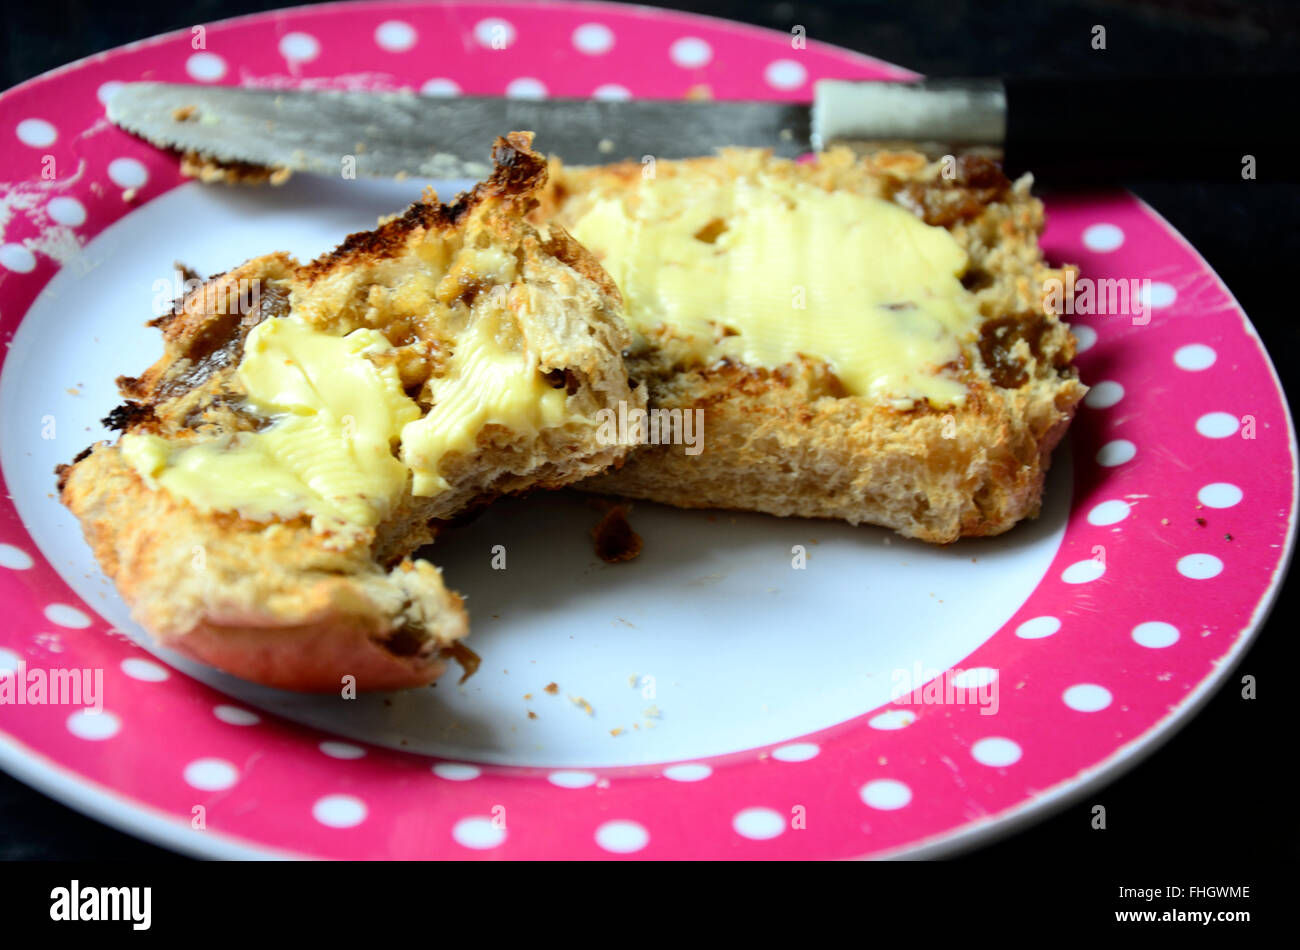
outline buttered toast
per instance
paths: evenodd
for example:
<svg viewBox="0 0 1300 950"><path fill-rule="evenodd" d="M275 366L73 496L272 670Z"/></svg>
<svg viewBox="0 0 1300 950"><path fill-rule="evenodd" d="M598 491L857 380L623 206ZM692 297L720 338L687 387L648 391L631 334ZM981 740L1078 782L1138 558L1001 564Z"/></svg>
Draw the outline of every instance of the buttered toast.
<svg viewBox="0 0 1300 950"><path fill-rule="evenodd" d="M123 433L115 443L99 442L57 473L62 500L81 522L87 540L141 623L165 645L246 679L291 690L341 690L352 680L359 690L399 689L432 681L467 630L467 611L432 564L408 556L435 536L438 524L499 495L561 486L600 472L621 460L627 447L601 439L595 419L603 408L644 404L643 389L631 390L620 352L629 345L618 291L592 257L559 227L524 220L548 174L526 133L498 140L491 177L447 206L431 195L375 230L352 235L335 251L305 265L274 253L207 280L158 321L166 353L140 377L118 379L126 401L105 421Z"/></svg>
<svg viewBox="0 0 1300 950"><path fill-rule="evenodd" d="M760 150L733 149L708 158L568 168L556 161L535 220L560 223L596 255L622 291L635 341L627 355L630 376L648 386L650 414L640 432L642 442L623 467L587 481L583 488L686 507L722 507L877 524L932 543L998 533L1039 512L1045 472L1085 390L1073 368L1074 338L1045 302L1047 281L1062 276L1044 263L1038 244L1044 214L1026 179L1013 183L989 160L970 156L933 162L914 152L879 153L863 158L837 148L805 164L774 158ZM693 439L681 439L683 424L695 420Z"/></svg>

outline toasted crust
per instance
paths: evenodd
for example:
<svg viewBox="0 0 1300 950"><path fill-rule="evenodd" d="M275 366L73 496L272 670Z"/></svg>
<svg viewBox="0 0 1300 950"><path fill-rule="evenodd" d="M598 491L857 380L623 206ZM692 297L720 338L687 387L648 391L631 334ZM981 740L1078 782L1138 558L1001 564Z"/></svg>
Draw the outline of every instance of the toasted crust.
<svg viewBox="0 0 1300 950"><path fill-rule="evenodd" d="M1062 274L1044 264L1037 240L1043 225L1042 204L1030 195L1028 178L1012 183L987 159L960 158L953 178L917 153L879 153L863 159L839 148L801 166L755 150L726 150L716 157L657 163L657 176L686 176L701 189L733 176L771 175L799 179L829 190L841 189L896 202L930 223L947 229L970 256L966 279L984 320L979 338L965 346L959 371L968 391L964 406L948 411L921 405L904 411L847 394L825 362L808 358L773 370L722 362L702 366L676 345L670 327L650 333L627 360L632 377L647 382L651 408L704 409L703 452L689 456L682 445L649 445L638 448L622 468L585 482L583 488L689 507L732 508L884 525L906 536L944 544L963 536L995 535L1038 513L1049 459L1086 390L1071 364L1076 344L1066 325L1044 304L1044 281ZM602 168L564 168L556 162L537 218L572 226L595 200L627 189L643 172L636 162Z"/></svg>
<svg viewBox="0 0 1300 950"><path fill-rule="evenodd" d="M104 421L116 429L196 442L268 423L246 407L236 372L246 335L259 321L291 314L340 334L365 326L384 332L406 390L427 410L428 381L441 373L461 329L490 308L515 315L518 340L565 391L569 421L532 433L488 423L479 434L476 450L447 456L440 470L452 487L429 498L406 493L389 517L360 538L343 540L313 531L307 517L263 523L201 510L163 490L151 490L126 462L116 444L98 443L57 472L62 501L75 513L102 567L114 580L141 623L165 645L246 679L292 690L341 690L353 676L358 690L393 689L427 684L443 671L441 656L468 632L462 599L445 587L438 568L407 556L434 537L439 523L502 494L564 485L620 462L626 448L598 441L595 428L580 421L621 401L644 406L644 396L630 389L620 352L629 342L616 289L591 257L558 227L533 227L523 220L548 172L524 133L498 140L492 177L448 206L432 195L373 231L353 235L331 253L302 266L282 253L261 257L203 283L153 324L162 330L166 354L139 377L118 380L126 401ZM457 263L483 247L514 255L518 277L502 283ZM258 286L256 301L239 297Z"/></svg>

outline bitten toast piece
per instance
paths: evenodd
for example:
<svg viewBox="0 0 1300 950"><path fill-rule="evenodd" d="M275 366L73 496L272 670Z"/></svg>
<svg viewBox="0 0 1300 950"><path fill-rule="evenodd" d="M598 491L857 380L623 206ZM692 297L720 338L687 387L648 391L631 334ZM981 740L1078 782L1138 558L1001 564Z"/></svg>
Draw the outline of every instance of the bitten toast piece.
<svg viewBox="0 0 1300 950"><path fill-rule="evenodd" d="M1048 281L1063 276L1045 265L1037 241L1044 215L1027 178L1011 184L993 162L972 156L931 163L918 153L898 152L861 157L837 148L801 165L758 150L732 149L709 158L566 168L553 161L551 180L534 219L559 222L600 259L622 290L636 341L627 361L631 377L649 384L649 407L697 417L695 444L643 444L621 468L584 483L584 488L693 508L716 507L873 523L931 543L1001 533L1039 512L1045 472L1085 390L1072 366L1075 339L1046 303Z"/></svg>
<svg viewBox="0 0 1300 950"><path fill-rule="evenodd" d="M369 232L353 234L336 250L306 265L273 253L204 282L155 323L163 333L166 354L140 377L118 379L126 401L104 421L123 432L116 443L97 443L58 472L62 501L75 513L94 552L141 622L161 643L248 680L282 688L332 692L352 676L361 691L424 685L437 677L467 631L467 611L435 566L407 556L434 537L438 524L500 495L565 485L619 463L627 448L600 440L596 414L620 403L644 405L644 390L632 390L619 352L629 344L618 291L594 259L558 226L532 226L524 220L548 171L525 132L497 140L491 177L447 206L432 195Z"/></svg>

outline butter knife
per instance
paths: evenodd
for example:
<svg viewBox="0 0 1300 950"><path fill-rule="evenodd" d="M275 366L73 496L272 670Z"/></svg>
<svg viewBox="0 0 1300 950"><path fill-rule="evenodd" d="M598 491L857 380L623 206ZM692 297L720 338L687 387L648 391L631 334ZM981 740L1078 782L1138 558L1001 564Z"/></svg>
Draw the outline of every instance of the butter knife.
<svg viewBox="0 0 1300 950"><path fill-rule="evenodd" d="M1131 177L1241 179L1248 163L1257 177L1294 177L1298 163L1283 159L1296 138L1292 125L1250 105L1254 96L1287 88L1289 77L1256 77L1228 82L1222 79L1009 80L965 79L897 83L824 80L815 84L813 103L658 100L617 101L424 96L409 92L306 91L143 82L125 84L108 102L109 120L158 146L190 152L224 163L238 162L315 174L378 177L479 178L489 170L485 158L495 137L514 130L536 131L538 148L574 164L601 164L620 159L679 158L710 154L722 146L757 146L789 158L839 142L887 144L919 143L933 155L957 149L981 149L1000 154L1013 174L1025 170L1059 183Z"/></svg>

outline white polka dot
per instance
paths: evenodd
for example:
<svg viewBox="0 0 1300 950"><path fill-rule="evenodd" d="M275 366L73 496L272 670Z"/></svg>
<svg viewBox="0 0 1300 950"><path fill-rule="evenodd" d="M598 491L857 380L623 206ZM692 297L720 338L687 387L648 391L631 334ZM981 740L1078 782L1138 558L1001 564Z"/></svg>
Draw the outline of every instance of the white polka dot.
<svg viewBox="0 0 1300 950"><path fill-rule="evenodd" d="M16 134L19 140L24 144L34 148L44 148L54 143L58 136L57 129L49 122L43 119L35 118L28 118L19 122L16 127Z"/></svg>
<svg viewBox="0 0 1300 950"><path fill-rule="evenodd" d="M115 184L123 188L138 188L146 184L148 180L148 171L140 161L132 158L118 158L109 163L108 170L109 179Z"/></svg>
<svg viewBox="0 0 1300 950"><path fill-rule="evenodd" d="M11 244L0 245L0 266L14 273L28 273L35 269L36 263L35 257L30 250L20 244Z"/></svg>
<svg viewBox="0 0 1300 950"><path fill-rule="evenodd" d="M1023 622L1017 627L1016 634L1019 638L1030 639L1044 638L1053 635L1059 631L1062 625L1060 620L1053 616L1039 616Z"/></svg>
<svg viewBox="0 0 1300 950"><path fill-rule="evenodd" d="M1070 328L1077 342L1076 352L1083 352L1093 347L1097 340L1097 333L1093 328L1085 325L1074 325Z"/></svg>
<svg viewBox="0 0 1300 950"><path fill-rule="evenodd" d="M66 721L67 728L76 737L90 741L102 741L113 737L120 731L121 721L115 714L105 711L96 714L88 710L81 710L70 715Z"/></svg>
<svg viewBox="0 0 1300 950"><path fill-rule="evenodd" d="M409 50L415 45L417 38L417 33L411 25L402 21L392 20L380 24L376 29L374 35L375 42L382 48L390 52L403 52Z"/></svg>
<svg viewBox="0 0 1300 950"><path fill-rule="evenodd" d="M998 677L998 670L988 667L976 667L960 671L951 678L952 686L965 690L978 689L993 683Z"/></svg>
<svg viewBox="0 0 1300 950"><path fill-rule="evenodd" d="M83 205L77 199L69 197L57 197L50 200L47 206L47 210L51 219L57 223L71 227L78 227L86 221L86 211Z"/></svg>
<svg viewBox="0 0 1300 950"><path fill-rule="evenodd" d="M226 62L219 56L211 52L203 51L194 53L187 59L186 70L190 77L201 82L214 82L223 78L227 70Z"/></svg>
<svg viewBox="0 0 1300 950"><path fill-rule="evenodd" d="M705 40L694 37L684 37L674 42L670 49L670 57L675 64L684 68L698 68L704 66L711 60L713 53L712 48Z"/></svg>
<svg viewBox="0 0 1300 950"><path fill-rule="evenodd" d="M1084 402L1088 407L1098 409L1110 408L1119 402L1123 397L1125 392L1123 387L1120 383L1110 380L1099 382L1092 387L1084 398Z"/></svg>
<svg viewBox="0 0 1300 950"><path fill-rule="evenodd" d="M123 672L133 679L144 682L161 682L167 680L170 675L166 668L151 660L137 657L130 657L122 661L120 665Z"/></svg>
<svg viewBox="0 0 1300 950"><path fill-rule="evenodd" d="M452 834L455 841L465 847L478 850L493 849L503 843L506 837L505 829L497 826L489 817L470 817L461 820L453 827Z"/></svg>
<svg viewBox="0 0 1300 950"><path fill-rule="evenodd" d="M322 753L332 758L343 760L350 760L362 758L366 753L365 749L354 744L331 740L320 742L318 748Z"/></svg>
<svg viewBox="0 0 1300 950"><path fill-rule="evenodd" d="M214 758L195 760L184 768L184 779L191 787L206 791L220 791L231 787L238 781L238 770L229 762Z"/></svg>
<svg viewBox="0 0 1300 950"><path fill-rule="evenodd" d="M912 724L916 718L915 714L907 710L888 710L871 718L868 723L871 728L886 731L892 731L904 728Z"/></svg>
<svg viewBox="0 0 1300 950"><path fill-rule="evenodd" d="M820 748L814 743L793 743L774 749L771 754L773 758L780 761L793 763L811 760L819 754Z"/></svg>
<svg viewBox="0 0 1300 950"><path fill-rule="evenodd" d="M248 710L228 705L218 705L213 710L214 715L221 721L231 725L240 726L251 726L260 722L260 716Z"/></svg>
<svg viewBox="0 0 1300 950"><path fill-rule="evenodd" d="M582 771L562 771L551 772L548 776L548 781L558 787L572 789L589 787L597 782L597 776L593 773Z"/></svg>
<svg viewBox="0 0 1300 950"><path fill-rule="evenodd" d="M1184 556L1177 563L1178 572L1191 579L1210 579L1221 573L1224 567L1222 560L1212 554L1197 553Z"/></svg>
<svg viewBox="0 0 1300 950"><path fill-rule="evenodd" d="M478 778L481 773L481 769L471 764L448 762L441 762L434 765L432 771L441 778L451 781L468 781Z"/></svg>
<svg viewBox="0 0 1300 950"><path fill-rule="evenodd" d="M7 649L0 649L0 677L6 676L16 671L23 659L16 653Z"/></svg>
<svg viewBox="0 0 1300 950"><path fill-rule="evenodd" d="M421 93L426 96L441 97L452 97L461 94L461 87L453 80L442 77L430 79L421 86Z"/></svg>
<svg viewBox="0 0 1300 950"><path fill-rule="evenodd" d="M1243 497L1243 491L1235 485L1228 483L1212 483L1204 486L1199 490L1197 497L1199 502L1208 507L1220 509L1232 507L1240 503Z"/></svg>
<svg viewBox="0 0 1300 950"><path fill-rule="evenodd" d="M742 810L734 816L732 824L735 831L744 837L756 840L765 840L777 837L785 831L785 820L781 814L769 808L755 807Z"/></svg>
<svg viewBox="0 0 1300 950"><path fill-rule="evenodd" d="M1216 352L1210 347L1203 344L1190 344L1180 348L1174 353L1173 360L1179 368L1190 371L1201 371L1213 365L1217 357Z"/></svg>
<svg viewBox="0 0 1300 950"><path fill-rule="evenodd" d="M29 554L21 549L8 544L0 544L0 567L15 570L23 570L30 569L33 565L33 560Z"/></svg>
<svg viewBox="0 0 1300 950"><path fill-rule="evenodd" d="M92 621L89 616L77 608L63 604L51 604L45 608L44 615L50 622L67 628L79 629L89 627Z"/></svg>
<svg viewBox="0 0 1300 950"><path fill-rule="evenodd" d="M107 105L111 99L125 84L120 81L112 80L104 83L99 86L97 92L97 98L103 105Z"/></svg>
<svg viewBox="0 0 1300 950"><path fill-rule="evenodd" d="M1106 708L1112 704L1112 695L1109 690L1099 685L1093 684L1077 684L1066 689L1062 695L1063 702L1070 708L1082 712L1095 712Z"/></svg>
<svg viewBox="0 0 1300 950"><path fill-rule="evenodd" d="M802 64L793 60L783 59L771 62L766 68L764 74L767 84L777 89L786 90L794 90L804 85L807 79L807 73Z"/></svg>
<svg viewBox="0 0 1300 950"><path fill-rule="evenodd" d="M1133 459L1136 453L1136 447L1134 443L1128 440L1121 439L1112 441L1102 446L1096 456L1097 463L1104 467L1114 467L1125 463Z"/></svg>
<svg viewBox="0 0 1300 950"><path fill-rule="evenodd" d="M593 98L603 101L624 101L629 100L632 96L631 92L626 87L616 84L605 84L596 88L592 94Z"/></svg>
<svg viewBox="0 0 1300 950"><path fill-rule="evenodd" d="M316 59L320 51L320 45L317 39L310 34L299 32L291 32L282 37L279 43L279 51L284 58L291 62L306 62Z"/></svg>
<svg viewBox="0 0 1300 950"><path fill-rule="evenodd" d="M1163 621L1149 621L1136 625L1131 632L1133 640L1140 645L1149 648L1158 649L1170 646L1177 642L1180 636L1179 630L1173 625Z"/></svg>
<svg viewBox="0 0 1300 950"><path fill-rule="evenodd" d="M1105 571L1104 563L1092 558L1070 564L1062 573L1060 578L1065 582L1071 584L1080 584L1095 581L1104 575Z"/></svg>
<svg viewBox="0 0 1300 950"><path fill-rule="evenodd" d="M312 810L313 817L321 824L334 828L350 828L361 824L367 816L368 811L364 802L352 795L336 794L320 798L314 804Z"/></svg>
<svg viewBox="0 0 1300 950"><path fill-rule="evenodd" d="M684 763L665 768L663 774L668 779L679 782L696 782L708 778L712 773L711 767L705 764L693 763Z"/></svg>
<svg viewBox="0 0 1300 950"><path fill-rule="evenodd" d="M978 741L972 746L971 753L974 759L982 764L993 767L999 767L1008 766L1020 760L1022 753L1020 746L1012 740L1001 737L990 737Z"/></svg>
<svg viewBox="0 0 1300 950"><path fill-rule="evenodd" d="M912 799L912 793L909 787L900 781L889 779L879 779L867 783L860 788L860 796L863 802L873 808L880 810L895 810L905 807Z"/></svg>
<svg viewBox="0 0 1300 950"><path fill-rule="evenodd" d="M1163 308L1172 305L1177 297L1177 290L1171 285L1164 282L1153 282L1149 285L1143 285L1139 293L1139 298L1146 307L1153 308Z"/></svg>
<svg viewBox="0 0 1300 950"><path fill-rule="evenodd" d="M626 820L615 820L603 823L596 831L595 838L598 845L606 851L622 854L632 853L643 849L649 843L649 834L643 826L635 822Z"/></svg>
<svg viewBox="0 0 1300 950"><path fill-rule="evenodd" d="M1117 249L1124 243L1124 232L1118 227L1107 222L1090 226L1083 232L1083 244L1092 251L1101 252L1109 252Z"/></svg>
<svg viewBox="0 0 1300 950"><path fill-rule="evenodd" d="M1128 503L1119 499L1112 499L1101 503L1092 508L1087 515L1088 522L1096 526L1106 526L1118 523L1128 517L1131 509Z"/></svg>
<svg viewBox="0 0 1300 950"><path fill-rule="evenodd" d="M546 86L540 80L530 77L521 77L509 82L506 91L506 95L513 98L534 99L541 99L547 96Z"/></svg>
<svg viewBox="0 0 1300 950"><path fill-rule="evenodd" d="M598 55L606 53L613 48L615 41L614 33L607 27L601 24L593 23L580 25L572 35L573 46L581 52L588 55Z"/></svg>
<svg viewBox="0 0 1300 950"><path fill-rule="evenodd" d="M503 19L494 17L481 20L475 25L474 32L475 38L481 46L491 49L506 49L514 43L517 34L514 26L509 22Z"/></svg>
<svg viewBox="0 0 1300 950"><path fill-rule="evenodd" d="M1207 438L1226 438L1236 433L1239 426L1237 418L1227 412L1212 412L1199 417L1195 425L1196 431Z"/></svg>

